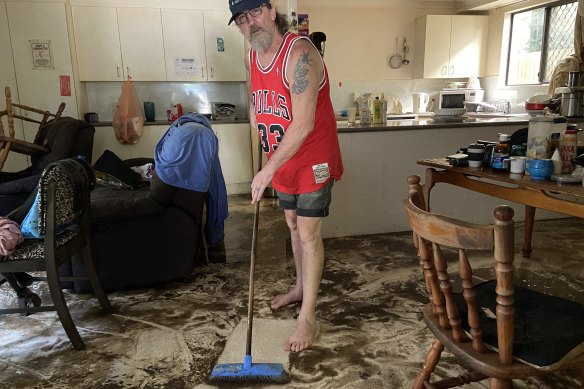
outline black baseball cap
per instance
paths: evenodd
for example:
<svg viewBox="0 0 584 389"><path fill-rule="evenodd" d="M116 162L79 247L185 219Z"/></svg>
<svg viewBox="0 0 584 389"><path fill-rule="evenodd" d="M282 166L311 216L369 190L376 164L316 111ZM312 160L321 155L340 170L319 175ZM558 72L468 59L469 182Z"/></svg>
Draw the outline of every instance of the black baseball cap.
<svg viewBox="0 0 584 389"><path fill-rule="evenodd" d="M269 0L229 0L229 6L232 16L227 24L230 25L237 15L244 11L250 10L258 7L264 4L270 4Z"/></svg>

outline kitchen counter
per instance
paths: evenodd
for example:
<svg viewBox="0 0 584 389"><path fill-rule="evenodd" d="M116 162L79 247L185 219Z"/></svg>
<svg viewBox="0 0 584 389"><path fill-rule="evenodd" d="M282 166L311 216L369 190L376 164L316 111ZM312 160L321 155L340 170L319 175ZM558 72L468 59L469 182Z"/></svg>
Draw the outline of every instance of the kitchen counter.
<svg viewBox="0 0 584 389"><path fill-rule="evenodd" d="M249 124L249 119L238 119L232 120L210 120L211 124L238 124L245 123ZM144 127L151 126L170 126L174 121L162 120L157 120L153 122L144 122ZM112 127L112 121L100 121L92 124L95 127Z"/></svg>

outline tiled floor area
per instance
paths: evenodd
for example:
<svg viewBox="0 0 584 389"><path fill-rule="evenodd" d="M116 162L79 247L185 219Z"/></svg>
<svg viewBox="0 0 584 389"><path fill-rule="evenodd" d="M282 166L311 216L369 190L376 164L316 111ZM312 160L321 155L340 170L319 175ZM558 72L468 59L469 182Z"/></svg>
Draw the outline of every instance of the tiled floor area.
<svg viewBox="0 0 584 389"><path fill-rule="evenodd" d="M54 312L36 314L28 317L4 316L0 319L0 388L206 388L208 375L234 328L246 315L248 266L253 208L245 196L230 197L230 215L226 227L227 264L215 264L198 268L190 279L150 289L111 293L110 298L117 312L110 316L101 315L96 300L87 295L67 294L70 309L87 347L86 351L74 352ZM410 242L410 233L401 233L330 239L325 241L326 260L318 309L322 332L316 345L306 352L290 355L288 368L292 378L289 388L409 388L431 343L430 335L421 319L421 308L426 300L417 258ZM525 259L520 256L522 225L517 225L516 264L516 282L541 290L584 302L584 274L582 263L584 257L583 220L566 219L536 223L533 258ZM287 289L294 283L293 261L286 253L287 228L274 200L264 199L261 207L256 294L256 317L271 320L292 319L295 314L295 306L272 313L268 303L274 293ZM516 388L579 388L576 372L516 382ZM442 378L460 369L453 357L446 356L435 373ZM492 273L492 263L480 257L478 278L488 278ZM10 303L14 298L4 285L0 290L0 304ZM464 388L487 388L486 382L469 384ZM270 341L270 334L256 334L265 341ZM50 298L44 289L38 288L44 299Z"/></svg>

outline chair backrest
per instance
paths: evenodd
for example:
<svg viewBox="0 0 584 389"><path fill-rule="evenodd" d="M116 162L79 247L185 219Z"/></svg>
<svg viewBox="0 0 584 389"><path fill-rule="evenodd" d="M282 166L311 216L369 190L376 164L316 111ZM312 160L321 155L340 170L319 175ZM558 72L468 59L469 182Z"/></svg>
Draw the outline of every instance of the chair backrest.
<svg viewBox="0 0 584 389"><path fill-rule="evenodd" d="M423 273L433 313L438 318L442 331L450 331L452 338L457 342L468 342L469 340L461 325L461 320L447 265L447 259L450 253L442 248L452 249L458 253L458 272L461 281L473 348L477 352L482 353L486 351L475 297L473 277L471 264L467 256L467 250L491 250L494 255L497 284L497 335L499 347L499 360L502 365L512 364L513 324L514 317L512 277L513 273L514 237L513 209L507 206L498 206L494 212L496 222L492 225L480 225L468 223L452 218L424 211L419 176L408 177L410 192L408 198L403 200L420 259Z"/></svg>
<svg viewBox="0 0 584 389"><path fill-rule="evenodd" d="M81 160L77 159L65 159L53 163L47 166L43 172L39 181L38 222L38 228L41 235L45 235L47 226L47 212L50 199L54 198L55 216L55 224L58 226L63 226L73 222L83 213L87 213L89 209L90 192L93 187L95 182L91 168L88 164Z"/></svg>

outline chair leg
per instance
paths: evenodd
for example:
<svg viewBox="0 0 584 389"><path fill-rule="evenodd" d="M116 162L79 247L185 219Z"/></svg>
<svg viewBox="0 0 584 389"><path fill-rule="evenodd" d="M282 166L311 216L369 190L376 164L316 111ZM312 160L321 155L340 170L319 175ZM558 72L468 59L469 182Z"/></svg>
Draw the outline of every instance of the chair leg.
<svg viewBox="0 0 584 389"><path fill-rule="evenodd" d="M489 389L510 389L514 388L512 380L508 379L504 379L490 378L489 381Z"/></svg>
<svg viewBox="0 0 584 389"><path fill-rule="evenodd" d="M436 366L439 360L444 347L440 341L436 339L427 354L422 368L418 374L414 383L412 387L414 389L420 389L424 388L424 382L429 381L430 377Z"/></svg>
<svg viewBox="0 0 584 389"><path fill-rule="evenodd" d="M46 266L47 281L53 302L55 308L65 331L71 342L76 350L82 350L86 348L72 319L62 292L54 257L49 255L45 258Z"/></svg>
<svg viewBox="0 0 584 389"><path fill-rule="evenodd" d="M87 243L83 249L81 255L82 256L85 270L95 295L100 303L104 312L108 313L112 313L113 309L110 302L108 298L104 292L96 273L91 253L90 244L91 243Z"/></svg>

